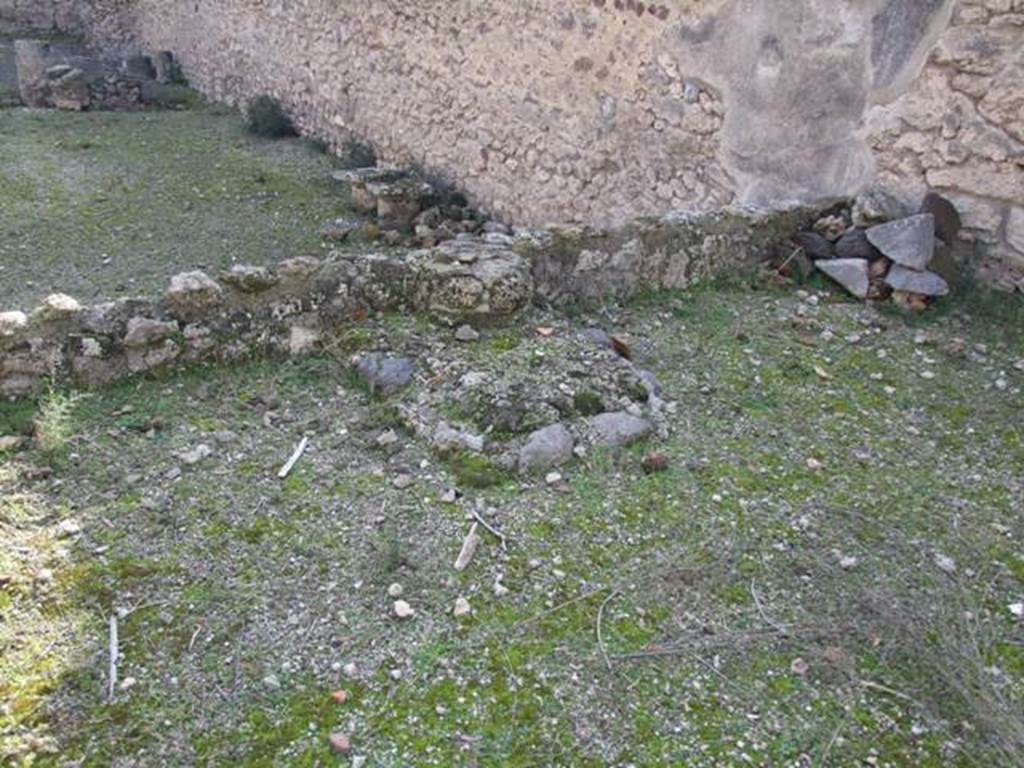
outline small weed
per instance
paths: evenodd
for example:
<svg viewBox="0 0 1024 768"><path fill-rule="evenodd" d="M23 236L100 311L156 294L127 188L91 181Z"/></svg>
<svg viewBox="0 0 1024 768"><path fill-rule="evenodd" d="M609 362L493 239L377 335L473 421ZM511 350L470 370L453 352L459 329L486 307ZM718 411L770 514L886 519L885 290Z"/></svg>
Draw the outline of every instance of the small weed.
<svg viewBox="0 0 1024 768"><path fill-rule="evenodd" d="M339 153L339 161L342 169L352 169L372 167L376 166L378 161L375 150L372 145L355 139L350 139L341 146Z"/></svg>
<svg viewBox="0 0 1024 768"><path fill-rule="evenodd" d="M74 410L84 397L81 393L63 392L51 389L40 404L34 423L34 429L36 444L41 451L52 454L62 450L75 434Z"/></svg>
<svg viewBox="0 0 1024 768"><path fill-rule="evenodd" d="M465 488L484 489L501 485L510 480L509 474L495 465L487 458L471 453L461 451L450 454L446 458L447 464L460 486Z"/></svg>
<svg viewBox="0 0 1024 768"><path fill-rule="evenodd" d="M602 401L599 395L593 392L585 391L577 393L574 397L574 410L579 414L583 416L592 416L602 413L605 409Z"/></svg>
<svg viewBox="0 0 1024 768"><path fill-rule="evenodd" d="M174 85L187 87L190 85L187 77L184 73L180 65L177 61L172 61L168 71L168 83Z"/></svg>

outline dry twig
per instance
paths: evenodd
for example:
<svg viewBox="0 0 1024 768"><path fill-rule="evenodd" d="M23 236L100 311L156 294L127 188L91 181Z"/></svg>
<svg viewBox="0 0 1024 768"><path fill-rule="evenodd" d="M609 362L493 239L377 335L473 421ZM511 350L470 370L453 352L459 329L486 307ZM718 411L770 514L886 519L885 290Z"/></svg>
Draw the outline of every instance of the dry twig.
<svg viewBox="0 0 1024 768"><path fill-rule="evenodd" d="M489 523L475 510L473 510L472 515L475 520L488 531L498 538L503 551L507 552L507 542L504 534Z"/></svg>
<svg viewBox="0 0 1024 768"><path fill-rule="evenodd" d="M602 602L599 608L596 626L596 632L599 650L609 671L613 671L613 667L605 646L602 629L603 616L606 606L619 594L619 590L615 588Z"/></svg>
<svg viewBox="0 0 1024 768"><path fill-rule="evenodd" d="M279 479L285 479L292 470L307 448L309 440L308 436L304 436L288 460L278 473Z"/></svg>
<svg viewBox="0 0 1024 768"><path fill-rule="evenodd" d="M113 700L117 682L117 667L119 651L118 626L118 621L116 612L112 612L109 621L109 660L108 683L108 700Z"/></svg>

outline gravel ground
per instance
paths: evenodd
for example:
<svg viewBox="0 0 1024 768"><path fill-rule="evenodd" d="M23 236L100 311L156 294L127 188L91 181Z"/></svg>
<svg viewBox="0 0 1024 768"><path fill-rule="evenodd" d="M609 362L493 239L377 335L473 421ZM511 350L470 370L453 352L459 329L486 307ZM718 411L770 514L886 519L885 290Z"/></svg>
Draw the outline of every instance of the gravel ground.
<svg viewBox="0 0 1024 768"><path fill-rule="evenodd" d="M624 306L559 315L536 312L468 343L425 321L385 315L338 337L330 355L199 369L127 383L70 400L56 392L36 403L0 405L0 435L28 435L35 419L68 442L44 453L32 439L0 459L0 649L0 746L16 765L448 766L928 766L1020 764L1024 743L1022 627L1024 479L1024 350L1019 302L984 298L909 318L847 302L819 287L810 293L730 284L646 297ZM618 334L664 387L654 436L623 450L590 449L551 475L520 476L487 455L439 454L406 426L408 409L439 405L452 422L515 446L518 426L496 429L487 398L462 398L454 384L467 372L530 413L551 413L536 400L544 382L587 409L619 360L588 356L580 332L596 325ZM369 349L408 355L417 364L413 386L389 399L372 398L351 372L349 356ZM466 571L452 567L475 512L504 535L507 546L487 531ZM118 684L107 698L110 615L120 615ZM276 474L303 435L310 445L286 480ZM395 599L405 600L415 615L396 619ZM459 597L472 613L453 616Z"/></svg>

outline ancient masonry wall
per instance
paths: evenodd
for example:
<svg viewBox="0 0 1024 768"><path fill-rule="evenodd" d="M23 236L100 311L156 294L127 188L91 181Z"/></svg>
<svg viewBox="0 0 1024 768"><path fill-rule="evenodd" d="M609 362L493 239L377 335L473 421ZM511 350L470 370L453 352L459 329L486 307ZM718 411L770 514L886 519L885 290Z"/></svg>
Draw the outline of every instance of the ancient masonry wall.
<svg viewBox="0 0 1024 768"><path fill-rule="evenodd" d="M791 237L815 218L814 210L800 207L773 213L734 209L705 214L677 215L635 221L612 234L585 228L560 228L504 234L462 235L433 248L392 255L340 255L322 260L299 258L283 262L274 268L238 266L215 277L198 271L178 274L160 299L125 298L84 307L69 295L53 294L32 311L0 310L0 397L13 398L35 394L51 382L72 381L90 387L166 366L235 358L268 350L296 354L325 347L340 328L361 321L371 312L414 310L448 322L495 322L514 316L533 302L565 303L659 287L683 287L710 274L752 267L791 249Z"/></svg>
<svg viewBox="0 0 1024 768"><path fill-rule="evenodd" d="M975 245L984 274L1008 288L1024 286L1024 0L658 0L227 0L0 0L0 8L27 8L107 42L175 51L194 85L214 99L238 104L262 92L280 97L305 131L338 143L353 135L370 140L387 162L418 162L449 175L472 194L476 204L517 224L541 225L554 221L612 227L638 216L676 210L707 211L732 202L775 206L884 187L911 212L928 188L947 194L965 214L964 238Z"/></svg>

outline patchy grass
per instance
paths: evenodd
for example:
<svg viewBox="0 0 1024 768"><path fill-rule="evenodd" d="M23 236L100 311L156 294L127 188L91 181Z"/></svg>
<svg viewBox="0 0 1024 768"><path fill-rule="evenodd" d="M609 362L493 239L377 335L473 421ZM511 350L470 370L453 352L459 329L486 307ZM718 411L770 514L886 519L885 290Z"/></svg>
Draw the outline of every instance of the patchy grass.
<svg viewBox="0 0 1024 768"><path fill-rule="evenodd" d="M268 264L287 258L322 254L325 247L318 232L324 223L348 213L343 196L329 175L335 161L302 139L268 140L247 136L241 117L222 108L201 106L190 110L68 113L20 109L0 110L0 306L26 308L49 292L62 291L84 301L124 294L153 294L163 289L170 274L199 267L215 273L236 263Z"/></svg>
<svg viewBox="0 0 1024 768"><path fill-rule="evenodd" d="M637 362L656 373L665 389L664 436L621 452L591 451L555 486L498 472L498 483L475 481L495 470L475 456L442 461L406 432L390 447L376 441L382 430L399 426L392 407L370 397L343 374L339 360L385 336L408 354L460 356L487 376L513 376L518 354L552 378L566 375L560 361L529 334L498 333L470 346L441 343L449 334L389 316L338 342L343 355L196 369L99 390L77 407L77 434L47 477L48 457L32 448L2 458L0 600L3 617L2 747L14 764L345 765L328 747L327 734L342 729L371 766L813 765L976 766L1021 764L1024 715L1024 630L1008 607L1024 599L1024 427L1020 410L1024 340L964 306L913 320L821 295L816 305L780 291L725 284L645 297L625 307L605 307L599 320L630 339ZM508 552L488 532L468 570L452 570L474 508L507 536ZM121 685L113 701L105 701L107 620L118 609L121 615ZM523 320L567 334L600 321L548 315ZM417 615L407 622L392 619L388 585L398 582ZM286 482L275 473L304 433L311 445ZM16 432L35 419L31 405L5 406L0 416ZM652 447L668 457L668 470L648 476L640 464ZM180 456L201 442L214 447L211 457L189 466ZM450 615L456 596L468 597L474 614L459 621ZM452 485L465 494L455 505L436 501ZM416 481L401 491L391 481L407 473ZM350 695L342 706L330 694L341 687Z"/></svg>

